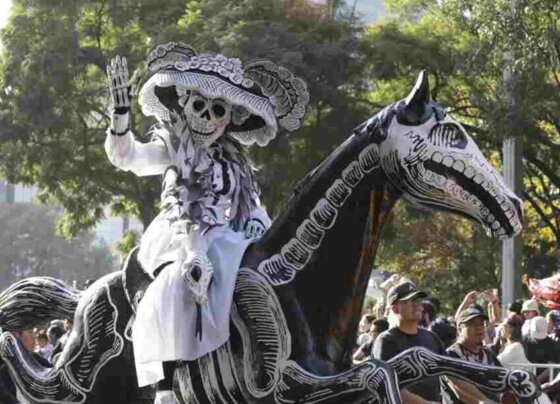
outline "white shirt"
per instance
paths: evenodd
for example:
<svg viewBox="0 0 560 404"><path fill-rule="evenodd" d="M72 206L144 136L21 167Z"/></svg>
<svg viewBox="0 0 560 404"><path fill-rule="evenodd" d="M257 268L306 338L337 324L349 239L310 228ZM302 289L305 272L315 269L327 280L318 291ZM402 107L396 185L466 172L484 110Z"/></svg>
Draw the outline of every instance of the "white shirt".
<svg viewBox="0 0 560 404"><path fill-rule="evenodd" d="M525 354L524 348L520 342L514 342L506 344L503 350L498 356L498 360L506 367L510 367L511 364L526 364L530 363ZM523 370L531 371L531 367L514 367Z"/></svg>

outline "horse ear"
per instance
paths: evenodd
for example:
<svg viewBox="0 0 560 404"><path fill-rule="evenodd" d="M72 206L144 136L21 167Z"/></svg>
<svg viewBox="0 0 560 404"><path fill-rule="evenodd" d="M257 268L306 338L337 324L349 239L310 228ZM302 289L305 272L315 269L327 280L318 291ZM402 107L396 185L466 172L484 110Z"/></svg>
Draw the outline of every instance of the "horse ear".
<svg viewBox="0 0 560 404"><path fill-rule="evenodd" d="M428 78L425 70L422 70L418 76L415 86L406 98L405 101L406 117L412 122L420 122L425 114L425 109L430 100L430 92Z"/></svg>

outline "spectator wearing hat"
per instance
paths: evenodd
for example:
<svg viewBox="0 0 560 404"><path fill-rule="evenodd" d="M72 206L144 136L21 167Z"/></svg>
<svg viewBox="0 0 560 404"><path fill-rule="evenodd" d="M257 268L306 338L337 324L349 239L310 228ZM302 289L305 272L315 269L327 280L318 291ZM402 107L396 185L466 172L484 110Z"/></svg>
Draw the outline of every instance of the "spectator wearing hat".
<svg viewBox="0 0 560 404"><path fill-rule="evenodd" d="M47 334L49 341L49 342L54 348L57 344L59 340L65 333L64 328L60 326L56 325L52 325L48 328L47 333Z"/></svg>
<svg viewBox="0 0 560 404"><path fill-rule="evenodd" d="M476 291L472 291L466 294L461 304L457 310L455 316L455 321L457 322L459 316L464 310L472 306L476 306L483 311L483 307L477 304L477 299L480 298L484 300L487 304L489 316L489 322L487 319L487 326L485 336L485 342L490 344L495 336L495 327L501 317L501 311L498 302L497 292L488 289L480 292Z"/></svg>
<svg viewBox="0 0 560 404"><path fill-rule="evenodd" d="M540 315L539 310L539 305L536 300L530 299L532 300L527 300L523 302L521 313L525 320L522 329L522 334L525 339L528 336L531 325L531 320Z"/></svg>
<svg viewBox="0 0 560 404"><path fill-rule="evenodd" d="M61 354L63 350L72 331L73 325L73 318L66 317L63 322L64 331L62 335L57 338L56 344L54 344L54 348L52 354L51 360L55 363L57 358L59 354Z"/></svg>
<svg viewBox="0 0 560 404"><path fill-rule="evenodd" d="M387 361L404 351L413 347L424 347L438 354L444 354L443 347L437 336L428 330L419 327L419 321L421 320L423 311L422 300L428 296L426 292L418 290L412 282L404 282L390 288L387 295L387 304L395 317L395 326L380 334L374 343L373 356L377 359ZM422 380L410 387L401 391L403 401L412 403L441 402L440 386L438 377L422 378Z"/></svg>
<svg viewBox="0 0 560 404"><path fill-rule="evenodd" d="M485 323L488 319L481 308L474 305L465 309L457 316L458 336L457 342L451 345L446 351L448 356L470 362L477 363L489 366L501 366L501 364L495 355L490 350L483 347L484 338L486 334ZM492 401L499 401L499 396L489 396L484 394L473 385L464 381L445 377L444 390L444 401L447 403L478 402L491 400Z"/></svg>
<svg viewBox="0 0 560 404"><path fill-rule="evenodd" d="M457 309L455 313L454 319L457 324L457 322L459 317L462 312L469 307L475 304L477 300L478 296L478 292L476 291L471 291L465 295L462 302Z"/></svg>

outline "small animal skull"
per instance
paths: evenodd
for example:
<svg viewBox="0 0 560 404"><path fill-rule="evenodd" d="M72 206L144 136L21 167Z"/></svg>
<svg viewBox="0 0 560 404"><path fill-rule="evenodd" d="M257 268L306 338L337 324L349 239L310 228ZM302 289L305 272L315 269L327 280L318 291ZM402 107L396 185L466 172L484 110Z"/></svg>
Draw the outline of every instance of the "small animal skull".
<svg viewBox="0 0 560 404"><path fill-rule="evenodd" d="M208 300L208 290L213 274L213 266L206 254L204 253L197 252L192 258L185 261L182 266L182 275L192 296L196 303L202 305Z"/></svg>
<svg viewBox="0 0 560 404"><path fill-rule="evenodd" d="M206 97L195 91L189 97L184 110L188 127L191 133L194 144L198 147L208 147L219 138L223 134L226 127L230 122L232 107L230 103L221 98L211 99Z"/></svg>

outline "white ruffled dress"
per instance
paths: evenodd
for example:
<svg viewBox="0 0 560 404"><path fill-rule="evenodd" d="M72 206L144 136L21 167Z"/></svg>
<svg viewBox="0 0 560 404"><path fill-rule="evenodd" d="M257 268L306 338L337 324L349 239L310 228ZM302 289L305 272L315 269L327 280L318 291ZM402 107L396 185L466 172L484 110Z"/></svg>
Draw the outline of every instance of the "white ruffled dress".
<svg viewBox="0 0 560 404"><path fill-rule="evenodd" d="M180 176L188 178L194 170L197 174L210 173L212 179L207 185L224 191L219 193L203 193L195 198L197 204L196 209L203 226L195 225L187 240L178 237L165 212L161 212L148 227L142 238L138 258L144 269L151 274L164 263L172 263L164 267L149 287L139 304L132 332L139 387L155 383L164 378L161 363L165 361L194 360L218 348L229 339L229 319L236 277L244 253L251 240L246 238L244 231L234 231L228 222L236 203L236 196L239 186L236 182L239 178L224 159L215 165L216 153L220 152L219 146L196 151L182 140L180 147L172 147L169 133L162 131L148 143L137 142L130 131L123 136L118 137L108 133L105 148L110 160L116 167L142 176L163 174L169 166L174 165L179 169ZM197 307L181 274L181 265L185 257L185 241L189 248L205 251L213 266L213 279L208 290L208 299L201 309L202 335L195 335ZM269 215L258 205L258 201L249 218L259 219L267 229L270 225ZM180 196L183 201L194 200L188 193Z"/></svg>

